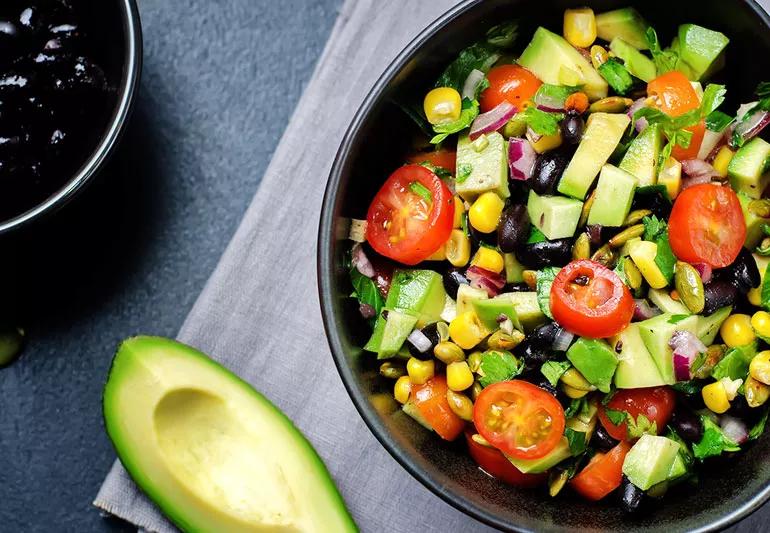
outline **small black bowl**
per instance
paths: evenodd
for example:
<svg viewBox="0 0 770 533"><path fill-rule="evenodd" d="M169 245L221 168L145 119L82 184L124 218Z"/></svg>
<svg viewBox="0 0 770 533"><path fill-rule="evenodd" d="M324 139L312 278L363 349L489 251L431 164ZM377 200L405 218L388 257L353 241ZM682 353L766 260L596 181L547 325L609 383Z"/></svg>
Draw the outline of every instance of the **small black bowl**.
<svg viewBox="0 0 770 533"><path fill-rule="evenodd" d="M24 211L5 219L0 219L0 234L4 234L27 225L52 213L74 198L103 168L119 142L131 113L139 85L142 61L142 36L139 14L135 0L86 0L84 11L96 28L98 49L93 52L99 59L109 85L115 89L110 95L108 119L94 126L99 131L94 131L94 148L84 156L82 165L56 190L43 200L31 206L23 206Z"/></svg>
<svg viewBox="0 0 770 533"><path fill-rule="evenodd" d="M409 120L393 102L421 96L461 48L482 37L487 28L503 20L516 18L521 22L519 48L527 42L538 24L559 31L563 9L588 4L598 12L634 4L668 42L678 24L692 21L723 32L731 38L726 69L717 81L727 82L730 107L748 99L770 65L770 17L753 1L707 2L700 0L649 0L642 2L623 0L553 0L470 0L462 3L433 23L407 46L382 75L362 105L345 135L328 181L319 230L318 277L323 318L333 357L349 394L368 427L396 460L424 485L456 508L498 529L521 531L704 531L721 529L759 508L770 497L770 465L764 451L770 442L766 434L758 443L732 459L702 466L700 486L672 490L659 507L635 517L626 516L613 502L585 503L566 490L564 496L551 500L544 491L515 489L489 478L476 467L462 444L446 444L403 414L392 399L392 382L380 379L373 356L360 350L370 333L349 296L351 289L344 264L348 220L364 217L372 197L410 148L408 135L392 136L392 131L413 131Z"/></svg>

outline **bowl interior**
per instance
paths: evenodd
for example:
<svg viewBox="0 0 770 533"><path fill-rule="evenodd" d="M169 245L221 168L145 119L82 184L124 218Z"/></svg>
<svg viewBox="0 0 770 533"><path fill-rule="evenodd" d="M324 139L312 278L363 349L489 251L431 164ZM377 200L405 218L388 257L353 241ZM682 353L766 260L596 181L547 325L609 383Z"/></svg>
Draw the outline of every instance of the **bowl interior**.
<svg viewBox="0 0 770 533"><path fill-rule="evenodd" d="M484 475L467 455L463 443L446 444L401 413L391 395L392 382L379 378L375 357L360 350L370 333L349 296L351 289L342 261L349 242L345 240L348 218L365 218L367 206L378 188L409 151L414 126L395 102L421 101L422 95L459 50L481 37L487 29L503 20L518 19L520 24L517 53L525 47L538 24L559 32L564 8L590 4L597 12L634 4L656 29L663 43L669 43L679 23L694 22L725 33L731 40L727 54L727 68L712 81L728 83L728 110L751 98L755 86L770 64L770 30L765 13L755 3L742 1L720 2L655 0L642 2L606 0L586 1L552 0L544 7L543 0L489 0L466 2L435 23L431 29L415 40L383 76L367 99L344 140L330 179L319 234L319 278L324 319L333 353L346 387L370 428L397 460L432 490L457 507L502 529L537 530L582 529L599 531L620 530L694 530L724 526L762 504L770 477L770 464L763 459L767 436L738 458L702 469L700 485L671 491L656 511L629 519L613 502L589 504L567 493L555 500L540 491L519 490L502 484ZM410 132L404 135L392 135L394 131Z"/></svg>

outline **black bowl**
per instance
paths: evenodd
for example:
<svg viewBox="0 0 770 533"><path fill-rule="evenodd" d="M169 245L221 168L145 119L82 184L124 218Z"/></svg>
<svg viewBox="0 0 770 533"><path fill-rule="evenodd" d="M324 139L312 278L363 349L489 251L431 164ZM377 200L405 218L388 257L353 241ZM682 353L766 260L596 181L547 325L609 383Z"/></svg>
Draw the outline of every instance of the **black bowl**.
<svg viewBox="0 0 770 533"><path fill-rule="evenodd" d="M135 0L88 0L85 12L93 23L95 39L99 49L94 51L110 86L116 89L110 97L108 120L94 125L94 148L86 155L82 164L64 184L42 201L11 218L0 220L0 235L29 224L56 211L72 199L100 172L118 144L129 119L139 85L142 60L142 37L139 15Z"/></svg>
<svg viewBox="0 0 770 533"><path fill-rule="evenodd" d="M505 19L518 18L521 22L519 49L528 42L537 24L559 31L564 8L590 4L597 12L635 4L667 43L679 23L694 22L723 32L731 38L726 69L718 79L728 83L730 106L748 100L770 65L770 18L756 3L747 0L723 2L655 0L640 2L624 0L573 1L511 0L474 0L461 3L434 23L410 43L382 75L362 105L344 137L327 185L319 230L318 275L323 318L334 360L353 402L371 431L400 464L432 491L457 508L490 525L506 530L533 531L555 530L620 531L702 531L723 528L760 507L770 497L770 466L764 450L770 442L766 434L757 444L731 460L704 465L700 487L672 490L657 509L637 517L627 517L613 502L587 503L569 494L552 500L543 491L521 490L501 484L482 473L469 458L463 444L446 444L403 414L390 397L393 383L379 378L375 358L360 349L370 333L349 297L351 291L343 258L350 241L345 241L348 218L364 218L372 196L409 150L409 136L393 136L392 131L411 131L412 124L393 102L421 96L461 48L480 38L489 27Z"/></svg>

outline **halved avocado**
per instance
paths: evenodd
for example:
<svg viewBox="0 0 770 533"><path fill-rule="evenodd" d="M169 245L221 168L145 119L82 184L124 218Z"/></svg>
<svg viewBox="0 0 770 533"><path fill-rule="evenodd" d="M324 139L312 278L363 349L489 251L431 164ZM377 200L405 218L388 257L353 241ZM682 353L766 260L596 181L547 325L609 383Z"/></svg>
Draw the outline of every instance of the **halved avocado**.
<svg viewBox="0 0 770 533"><path fill-rule="evenodd" d="M169 339L150 337L134 337L123 342L114 359L103 395L105 427L123 465L137 484L181 530L244 532L334 531L353 532L357 529L325 466L309 442L282 412L245 382L197 350Z"/></svg>

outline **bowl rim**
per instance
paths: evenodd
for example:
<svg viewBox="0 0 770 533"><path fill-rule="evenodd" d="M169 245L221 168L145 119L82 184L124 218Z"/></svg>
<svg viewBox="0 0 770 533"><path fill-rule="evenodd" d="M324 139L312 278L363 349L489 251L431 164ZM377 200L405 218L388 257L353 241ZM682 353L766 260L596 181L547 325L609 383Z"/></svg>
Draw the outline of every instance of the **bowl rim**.
<svg viewBox="0 0 770 533"><path fill-rule="evenodd" d="M52 213L65 205L103 168L118 144L127 125L135 100L141 78L143 46L141 25L139 13L135 0L117 0L125 34L125 47L123 72L117 106L115 106L107 129L102 135L99 143L91 152L90 156L64 186L36 206L22 213L0 223L0 235L10 232Z"/></svg>
<svg viewBox="0 0 770 533"><path fill-rule="evenodd" d="M335 275L331 251L334 238L335 216L334 210L344 165L350 154L352 142L357 136L367 117L390 84L423 45L453 20L480 4L485 0L463 0L430 23L398 53L378 78L361 103L343 137L332 165L323 198L318 233L317 256L317 284L323 324L333 360L346 390L359 414L372 434L396 461L410 474L424 486L451 506L485 524L503 530L527 532L535 531L518 526L514 527L488 511L454 495L447 487L438 482L415 464L409 455L396 441L382 422L364 394L355 384L355 372L347 362L338 327L334 320L332 281ZM770 481L762 490L713 522L705 523L692 531L696 533L721 530L750 515L770 499ZM770 14L755 0L741 0L766 27L770 29Z"/></svg>

